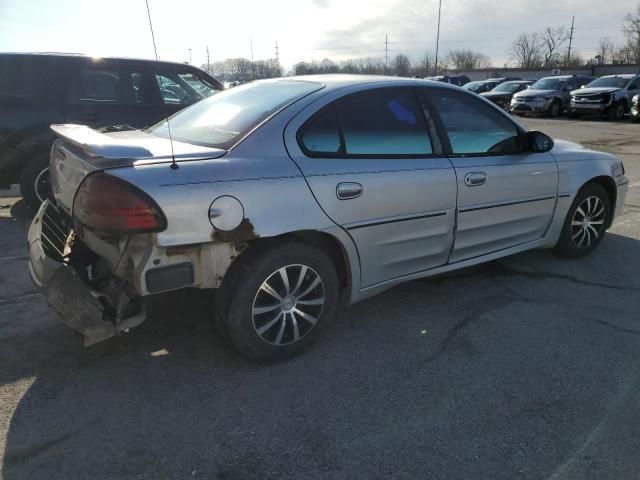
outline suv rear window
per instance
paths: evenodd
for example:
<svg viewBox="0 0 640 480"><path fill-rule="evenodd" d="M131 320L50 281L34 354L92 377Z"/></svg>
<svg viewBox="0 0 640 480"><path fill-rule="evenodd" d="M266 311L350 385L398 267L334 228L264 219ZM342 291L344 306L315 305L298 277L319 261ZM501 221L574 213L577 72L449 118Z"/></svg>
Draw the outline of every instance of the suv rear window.
<svg viewBox="0 0 640 480"><path fill-rule="evenodd" d="M18 57L0 57L0 102L4 103L9 102L30 100L38 95L38 87L41 82L39 79L43 79L46 75L46 69L44 64L36 59L26 57L22 58Z"/></svg>

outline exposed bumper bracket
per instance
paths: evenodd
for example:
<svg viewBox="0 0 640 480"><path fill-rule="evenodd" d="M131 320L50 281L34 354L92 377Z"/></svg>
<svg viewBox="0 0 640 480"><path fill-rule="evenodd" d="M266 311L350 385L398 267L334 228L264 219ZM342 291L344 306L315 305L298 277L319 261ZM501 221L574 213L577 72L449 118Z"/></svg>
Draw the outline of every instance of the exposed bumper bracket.
<svg viewBox="0 0 640 480"><path fill-rule="evenodd" d="M63 264L54 272L46 291L46 300L61 322L84 336L84 346L89 346L109 338L136 326L143 322L146 316L144 305L137 314L116 323L106 318L105 308L93 291L87 286L73 269Z"/></svg>

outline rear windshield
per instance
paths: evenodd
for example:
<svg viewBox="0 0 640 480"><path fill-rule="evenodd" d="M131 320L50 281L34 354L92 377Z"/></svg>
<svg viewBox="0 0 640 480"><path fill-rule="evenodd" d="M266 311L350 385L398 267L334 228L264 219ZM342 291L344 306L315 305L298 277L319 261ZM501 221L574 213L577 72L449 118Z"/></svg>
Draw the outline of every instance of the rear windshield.
<svg viewBox="0 0 640 480"><path fill-rule="evenodd" d="M595 80L588 84L587 87L591 88L594 87L601 87L622 88L626 87L630 82L632 78L627 78L615 76L616 77L602 77Z"/></svg>
<svg viewBox="0 0 640 480"><path fill-rule="evenodd" d="M225 149L230 147L249 131L276 112L299 98L322 88L322 84L314 82L291 80L268 80L248 84L230 89L203 100L188 108L170 117L170 127L173 140L211 147ZM166 119L150 128L146 132L160 137L169 138Z"/></svg>

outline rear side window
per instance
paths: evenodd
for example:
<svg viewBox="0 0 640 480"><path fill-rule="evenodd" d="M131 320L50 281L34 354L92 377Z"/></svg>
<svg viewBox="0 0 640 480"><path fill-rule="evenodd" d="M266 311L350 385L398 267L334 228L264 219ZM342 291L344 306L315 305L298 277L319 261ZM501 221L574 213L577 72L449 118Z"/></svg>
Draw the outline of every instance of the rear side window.
<svg viewBox="0 0 640 480"><path fill-rule="evenodd" d="M310 119L302 129L299 138L301 145L308 155L318 156L321 154L346 156L419 156L433 154L433 149L422 111L411 88L382 88L352 94L342 98L319 112Z"/></svg>
<svg viewBox="0 0 640 480"><path fill-rule="evenodd" d="M331 106L322 110L310 119L305 126L300 137L301 142L307 153L318 154L337 154L341 152L341 143L339 127L335 108L332 104Z"/></svg>
<svg viewBox="0 0 640 480"><path fill-rule="evenodd" d="M470 94L451 89L428 89L427 94L433 103L441 118L454 154L507 154L520 152L519 131L516 125L498 111Z"/></svg>
<svg viewBox="0 0 640 480"><path fill-rule="evenodd" d="M102 69L86 68L81 70L74 80L69 95L69 102L73 104L81 104L85 103L96 104L119 104L123 105L150 104L150 88L143 72L112 69Z"/></svg>

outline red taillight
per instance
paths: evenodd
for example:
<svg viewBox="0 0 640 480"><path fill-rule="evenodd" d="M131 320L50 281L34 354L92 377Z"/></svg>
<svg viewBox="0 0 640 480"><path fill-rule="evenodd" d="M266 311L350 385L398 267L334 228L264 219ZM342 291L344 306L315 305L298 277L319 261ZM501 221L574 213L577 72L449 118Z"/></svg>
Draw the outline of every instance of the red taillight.
<svg viewBox="0 0 640 480"><path fill-rule="evenodd" d="M109 234L124 234L162 231L166 226L166 220L156 203L146 194L134 186L124 181L106 174L97 173L88 176L81 184L76 194L73 209L73 216L82 224L90 229Z"/></svg>

